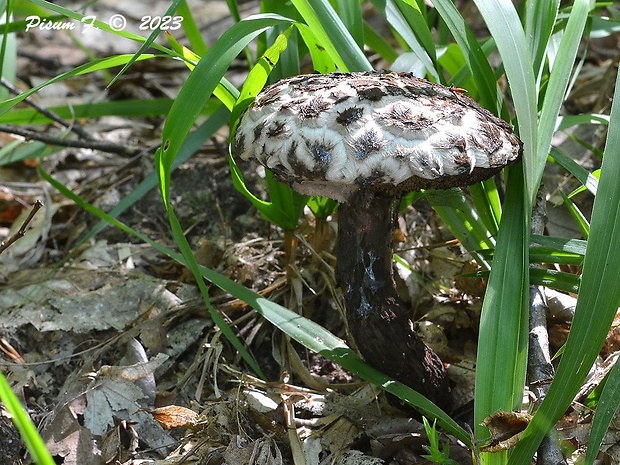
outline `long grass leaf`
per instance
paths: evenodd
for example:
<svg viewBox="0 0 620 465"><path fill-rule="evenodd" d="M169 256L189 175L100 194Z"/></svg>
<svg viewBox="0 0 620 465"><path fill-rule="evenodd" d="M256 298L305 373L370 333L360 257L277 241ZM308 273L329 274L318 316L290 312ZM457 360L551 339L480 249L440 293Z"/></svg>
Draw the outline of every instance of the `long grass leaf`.
<svg viewBox="0 0 620 465"><path fill-rule="evenodd" d="M572 239L560 238L538 235L532 234L530 237L531 242L542 246L546 246L563 252L577 254L585 257L587 242L579 239Z"/></svg>
<svg viewBox="0 0 620 465"><path fill-rule="evenodd" d="M538 189L538 183L533 182L537 177L537 160L536 151L538 146L537 127L537 95L530 49L523 30L520 19L512 3L506 0L474 0L487 25L496 43L511 91L518 123L519 134L524 146L523 154L524 160L525 186L529 199L533 199Z"/></svg>
<svg viewBox="0 0 620 465"><path fill-rule="evenodd" d="M581 385L598 354L620 303L620 266L620 218L620 157L616 156L620 151L620 73L616 79L616 89L612 105L610 122L597 194L595 198L590 225L590 233L584 263L580 289L573 322L555 378L546 397L510 458L510 463L514 465L524 465L530 462L531 458L543 437L567 409Z"/></svg>
<svg viewBox="0 0 620 465"><path fill-rule="evenodd" d="M154 44L155 40L162 32L159 27L154 29L149 35L141 44L139 48L134 55L113 78L108 85L109 86L113 85L129 68L146 50ZM180 3L184 2L184 0L173 0L164 14L164 16L171 16L177 9Z"/></svg>
<svg viewBox="0 0 620 465"><path fill-rule="evenodd" d="M436 0L434 4L453 36L462 51L467 64L477 88L480 103L495 114L500 115L502 104L501 96L497 82L491 67L475 36L454 4L451 0Z"/></svg>
<svg viewBox="0 0 620 465"><path fill-rule="evenodd" d="M602 391L600 397L592 423L585 459L585 465L591 465L593 464L609 426L620 403L620 365L617 360L608 376Z"/></svg>
<svg viewBox="0 0 620 465"><path fill-rule="evenodd" d="M405 401L425 415L431 418L437 418L439 425L466 444L471 445L471 439L466 431L444 412L417 392L399 382L392 380L363 361L343 341L321 326L278 304L270 301L240 284L204 266L200 266L199 270L202 277L239 299L245 302L273 324L304 346L320 354ZM120 230L136 237L183 265L188 266L184 256L154 241L147 236L131 228L106 214L82 199L46 173L40 168L40 175L68 198L78 203L86 211L108 222ZM215 309L209 305L209 311L214 310L215 316L221 318Z"/></svg>
<svg viewBox="0 0 620 465"><path fill-rule="evenodd" d="M379 56L389 64L393 63L398 58L399 54L388 41L387 37L383 36L373 29L372 26L365 22L364 25L364 36L365 44L372 50L379 54Z"/></svg>
<svg viewBox="0 0 620 465"><path fill-rule="evenodd" d="M130 54L125 54L96 60L77 67L67 72L61 74L47 81L19 94L19 95L1 102L0 103L0 115L4 114L16 105L31 95L45 87L55 83L73 77L124 65L134 56ZM159 55L145 54L140 57L138 61L150 59L157 57Z"/></svg>
<svg viewBox="0 0 620 465"><path fill-rule="evenodd" d="M561 1L557 0L526 1L525 26L526 36L529 42L533 65L536 75L540 77L542 73L543 62L547 49L547 44L553 30Z"/></svg>
<svg viewBox="0 0 620 465"><path fill-rule="evenodd" d="M488 415L500 410L510 411L520 407L525 379L527 356L527 314L529 298L528 287L528 235L523 188L522 162L510 168L509 173L504 212L502 216L495 251L481 315L476 374L476 383L474 421L477 426ZM485 429L479 425L476 430L476 437L480 439L486 435Z"/></svg>
<svg viewBox="0 0 620 465"><path fill-rule="evenodd" d="M158 151L157 162L160 166L162 175L160 186L165 206L169 205L168 193L169 189L169 169L188 132L232 62L250 41L269 28L279 24L292 23L290 19L277 15L264 14L250 17L234 25L226 31L209 52L202 58L191 72L179 93L170 111L162 132L163 147Z"/></svg>
<svg viewBox="0 0 620 465"><path fill-rule="evenodd" d="M560 150L552 146L550 153L551 157L559 164L579 180L582 184L585 187L594 195L596 195L599 181L593 174L589 172L570 157Z"/></svg>
<svg viewBox="0 0 620 465"><path fill-rule="evenodd" d="M392 0L407 22L410 30L414 33L417 39L433 62L436 63L436 48L433 36L429 28L426 16L424 11L420 9L420 5L414 0ZM437 67L435 63L434 67Z"/></svg>
<svg viewBox="0 0 620 465"><path fill-rule="evenodd" d="M370 0L377 10L386 18L388 23L404 41L414 54L418 63L422 65L428 74L437 82L444 82L443 77L437 69L433 60L419 41L416 35L410 28L407 21L393 0ZM411 69L397 69L397 71L411 71Z"/></svg>
<svg viewBox="0 0 620 465"><path fill-rule="evenodd" d="M0 372L0 398L9 413L21 436L34 462L40 465L53 465L56 463L48 452L42 439L38 433L36 428L23 408L19 400L12 391L4 376Z"/></svg>
<svg viewBox="0 0 620 465"><path fill-rule="evenodd" d="M307 0L321 22L328 36L338 52L346 64L348 71L373 71L372 66L366 57L363 50L363 40L361 45L358 44L352 34L348 31L340 17L338 16L328 0ZM359 11L356 16L361 15ZM361 18L358 16L357 21Z"/></svg>
<svg viewBox="0 0 620 465"><path fill-rule="evenodd" d="M544 166L550 149L551 141L557 122L557 116L565 99L565 94L574 64L575 59L589 12L593 4L593 0L575 0L559 46L558 52L551 71L540 115L538 130L538 143L535 156L531 161L533 165L530 172L532 182L530 186L538 186L542 178ZM529 190L530 200L534 199L535 191Z"/></svg>
<svg viewBox="0 0 620 465"><path fill-rule="evenodd" d="M192 11L185 0L179 6L177 11L179 16L183 17L182 26L189 42L189 46L197 55L201 56L207 53L208 49L201 32L193 16Z"/></svg>
<svg viewBox="0 0 620 465"><path fill-rule="evenodd" d="M346 28L329 3L323 0L292 0L292 2L306 23L311 29L320 43L341 71L371 71L372 67Z"/></svg>
<svg viewBox="0 0 620 465"><path fill-rule="evenodd" d="M364 44L364 25L361 4L359 1L343 0L336 0L335 5L336 10L346 30L348 31L360 50L363 50Z"/></svg>
<svg viewBox="0 0 620 465"><path fill-rule="evenodd" d="M197 282L207 309L214 322L237 351L255 373L263 379L267 380L259 366L220 313L214 308L210 301L207 289L204 282L201 278L201 273L198 265L193 257L189 244L185 238L184 233L174 213L169 210L169 216L173 234L176 242L180 249L183 257L191 256L190 260L183 259L182 263L200 276ZM87 202L51 176L42 169L39 169L39 174L63 195L73 201L86 211L101 219L106 221L122 231L133 235L152 245L159 250L164 248L144 235L138 233ZM178 257L180 254L172 254Z"/></svg>
<svg viewBox="0 0 620 465"><path fill-rule="evenodd" d="M70 105L61 105L46 108L51 112L66 120L72 120L80 118L97 118L110 115L130 117L142 117L166 115L173 103L173 99L163 98L156 99L109 101ZM24 108L20 109L14 109L0 117L0 124L28 124L32 125L43 124L48 124L54 121L50 117L33 108ZM210 113L213 109L206 108L205 112Z"/></svg>
<svg viewBox="0 0 620 465"><path fill-rule="evenodd" d="M312 59L314 70L320 73L329 73L337 71L337 65L331 57L331 56L323 46L312 29L312 28L305 24L297 22L296 27L303 41L308 48Z"/></svg>

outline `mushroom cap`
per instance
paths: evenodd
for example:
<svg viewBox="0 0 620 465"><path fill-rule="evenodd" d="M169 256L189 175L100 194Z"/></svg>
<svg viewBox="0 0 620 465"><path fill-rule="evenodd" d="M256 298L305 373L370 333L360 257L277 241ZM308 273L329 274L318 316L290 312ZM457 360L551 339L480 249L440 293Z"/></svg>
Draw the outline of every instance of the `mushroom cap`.
<svg viewBox="0 0 620 465"><path fill-rule="evenodd" d="M322 195L344 202L354 192L363 189L401 193L422 189L435 189L470 185L490 177L520 157L522 145L509 124L493 115L457 89L435 84L407 73L377 72L302 75L284 79L262 90L242 117L235 135L233 151L243 159L255 159L273 172L276 178L291 185L299 192L310 195Z"/></svg>

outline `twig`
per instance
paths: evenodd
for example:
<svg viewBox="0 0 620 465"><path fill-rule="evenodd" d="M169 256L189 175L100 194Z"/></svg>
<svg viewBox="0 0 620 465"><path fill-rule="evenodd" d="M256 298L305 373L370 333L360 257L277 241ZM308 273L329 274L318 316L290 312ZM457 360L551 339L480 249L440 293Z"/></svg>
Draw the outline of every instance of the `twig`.
<svg viewBox="0 0 620 465"><path fill-rule="evenodd" d="M117 153L125 155L134 155L139 153L140 149L125 147L114 143L91 140L86 141L74 140L67 140L61 139L28 129L16 127L11 125L0 125L0 132L4 132L21 136L31 140L35 140L49 144L63 147L82 148L97 150L110 153Z"/></svg>
<svg viewBox="0 0 620 465"><path fill-rule="evenodd" d="M93 140L95 139L81 127L77 121L70 123L66 121L61 117L52 111L45 108L32 101L30 98L25 98L23 102L54 121L73 132L80 137L87 140ZM22 93L10 82L6 78L2 77L0 83L14 95L18 96Z"/></svg>
<svg viewBox="0 0 620 465"><path fill-rule="evenodd" d="M555 375L555 371L551 362L547 326L547 315L549 311L545 301L542 287L531 285L530 290L529 341L527 378L530 389L536 397L535 406L539 406L549 390L549 386ZM556 431L552 430L543 440L538 450L537 457L537 465L561 465L567 463L560 449ZM540 186L532 216L531 229L532 234L543 234L546 220L545 198L544 187Z"/></svg>
<svg viewBox="0 0 620 465"><path fill-rule="evenodd" d="M16 233L6 240L0 243L0 254L10 246L25 235L28 225L32 220L39 209L43 207L44 203L40 200L36 200L30 213L22 224L20 228Z"/></svg>

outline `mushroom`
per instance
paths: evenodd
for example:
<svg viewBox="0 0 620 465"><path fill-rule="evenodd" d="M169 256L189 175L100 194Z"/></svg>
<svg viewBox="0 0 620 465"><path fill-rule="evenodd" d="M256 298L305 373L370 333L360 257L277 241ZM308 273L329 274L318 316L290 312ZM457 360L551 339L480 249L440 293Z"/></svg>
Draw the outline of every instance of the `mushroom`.
<svg viewBox="0 0 620 465"><path fill-rule="evenodd" d="M409 318L409 309L396 292L393 276L391 244L399 203L403 194L422 189L441 189L470 185L490 177L521 156L521 143L509 124L493 115L460 91L417 78L409 73L365 72L304 75L283 79L264 89L242 116L235 135L233 151L244 159L254 159L272 171L277 179L289 184L300 193L330 197L339 201L336 280L343 293L349 329L366 361L390 376L408 385L440 405L446 405L449 388L442 361L417 335Z"/></svg>

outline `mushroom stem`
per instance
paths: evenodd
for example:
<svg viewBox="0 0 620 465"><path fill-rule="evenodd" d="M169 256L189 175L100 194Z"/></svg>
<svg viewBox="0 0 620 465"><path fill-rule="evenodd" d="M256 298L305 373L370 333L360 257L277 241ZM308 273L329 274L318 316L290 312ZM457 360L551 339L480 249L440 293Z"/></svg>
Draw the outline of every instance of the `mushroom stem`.
<svg viewBox="0 0 620 465"><path fill-rule="evenodd" d="M447 406L448 385L444 367L440 359L416 334L408 315L408 309L396 292L392 268L392 239L400 196L360 189L339 206L337 252L336 279L343 292L349 329L366 361L386 374L413 388L440 406Z"/></svg>

